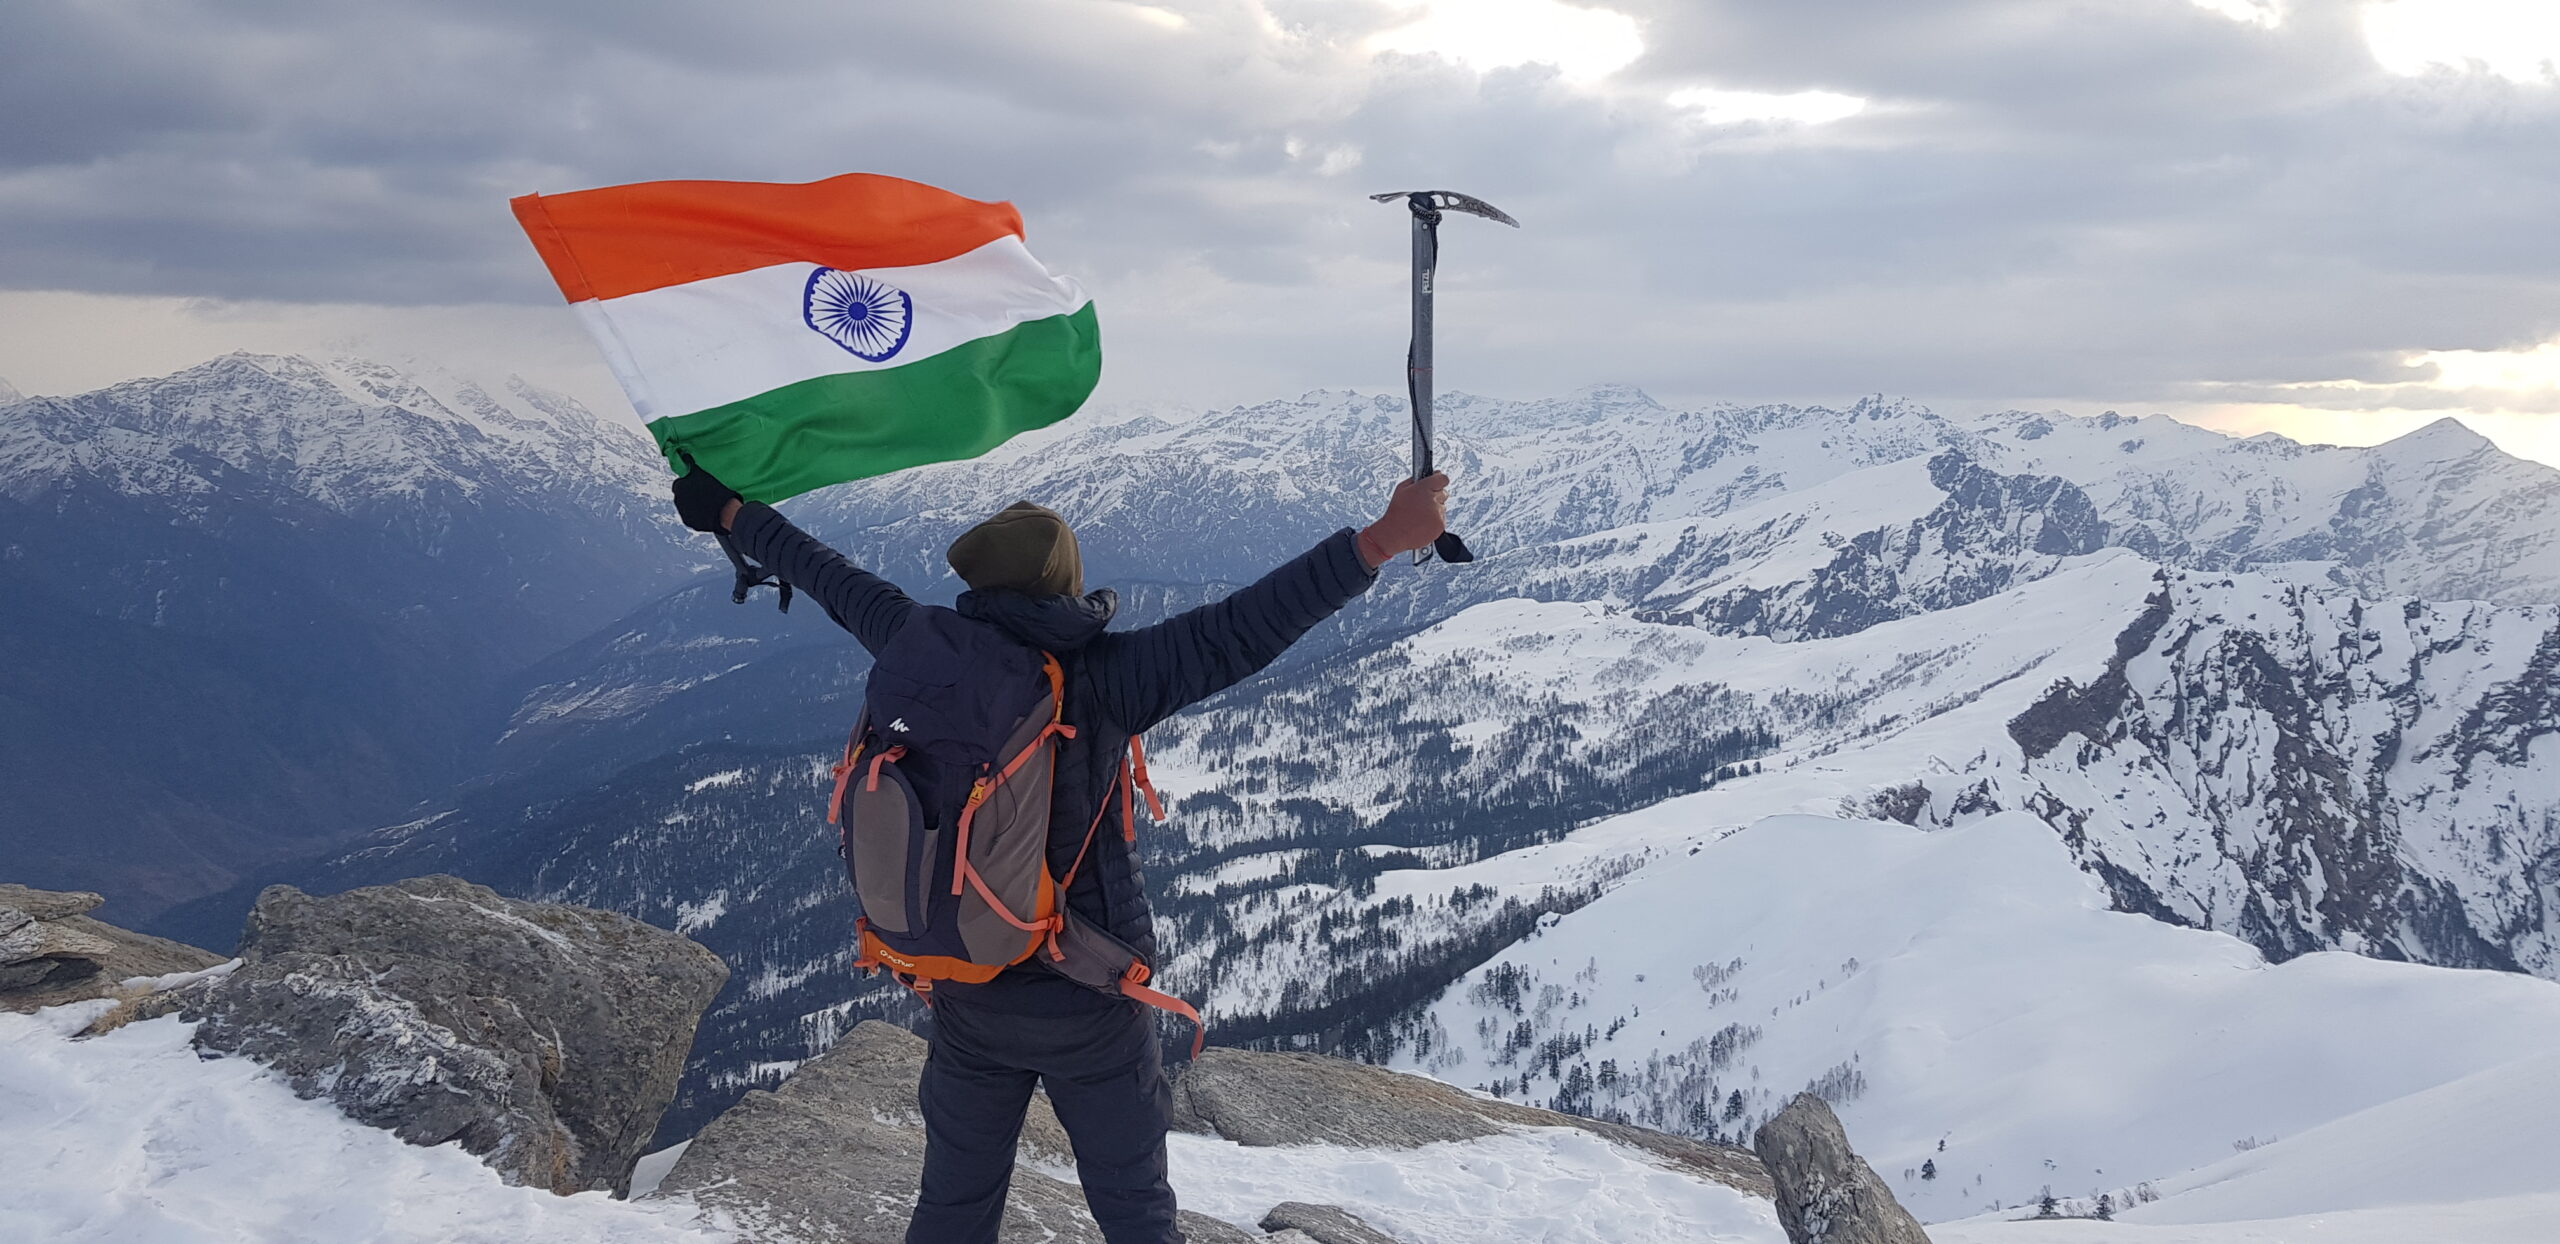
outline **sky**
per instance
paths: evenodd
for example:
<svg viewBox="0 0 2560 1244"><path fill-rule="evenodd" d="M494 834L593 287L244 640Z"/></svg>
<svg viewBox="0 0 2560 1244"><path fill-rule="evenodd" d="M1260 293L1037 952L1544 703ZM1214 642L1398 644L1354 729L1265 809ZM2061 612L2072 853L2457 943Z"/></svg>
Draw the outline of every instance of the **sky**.
<svg viewBox="0 0 2560 1244"><path fill-rule="evenodd" d="M1329 388L1399 389L1408 279L1404 217L1369 192L1448 187L1497 203L1524 229L1459 218L1444 229L1437 367L1441 388L1527 398L1620 381L1683 404L1910 397L1944 410L2160 411L2230 430L2365 444L2453 414L2513 451L2560 465L2560 9L2552 0L936 0L0 0L0 365L28 393L75 392L231 350L349 351L529 378L629 413L506 210L510 196L668 177L802 181L854 170L897 174L1022 208L1034 253L1094 291L1107 341L1102 399L1224 405Z"/></svg>

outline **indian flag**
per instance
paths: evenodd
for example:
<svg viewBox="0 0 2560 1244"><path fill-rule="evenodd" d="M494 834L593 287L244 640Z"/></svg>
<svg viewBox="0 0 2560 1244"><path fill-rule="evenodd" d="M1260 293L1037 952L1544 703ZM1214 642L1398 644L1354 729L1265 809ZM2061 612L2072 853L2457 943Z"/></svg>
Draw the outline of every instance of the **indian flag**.
<svg viewBox="0 0 2560 1244"><path fill-rule="evenodd" d="M687 181L654 182L513 199L515 214L676 471L684 452L748 498L772 503L829 484L980 454L1018 434L1070 416L1096 387L1101 358L1092 302L1073 281L1050 272L1024 248L1022 218L1010 203L977 201L904 179L855 173L806 184Z"/></svg>

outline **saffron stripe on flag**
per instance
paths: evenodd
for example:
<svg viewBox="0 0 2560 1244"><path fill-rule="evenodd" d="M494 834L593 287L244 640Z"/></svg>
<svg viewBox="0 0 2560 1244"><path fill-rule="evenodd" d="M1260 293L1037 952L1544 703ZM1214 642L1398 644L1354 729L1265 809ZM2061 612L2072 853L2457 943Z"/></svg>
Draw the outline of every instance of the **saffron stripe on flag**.
<svg viewBox="0 0 2560 1244"><path fill-rule="evenodd" d="M905 179L869 174L848 174L811 183L789 184L712 181L662 181L547 195L522 195L510 204L565 297L572 303L612 298L780 264L803 262L850 270L915 266L953 258L1008 235L1020 238L1024 231L1019 213L1010 203L978 201Z"/></svg>
<svg viewBox="0 0 2560 1244"><path fill-rule="evenodd" d="M1035 320L894 368L815 377L708 410L656 419L647 424L673 469L681 474L683 450L749 499L772 503L836 482L876 476L927 463L974 457L1025 431L1047 426L1074 414L1098 382L1101 356L1095 309L1088 302L1071 314Z"/></svg>
<svg viewBox="0 0 2560 1244"><path fill-rule="evenodd" d="M901 367L1025 322L1071 313L1089 300L1073 281L1054 275L1015 238L1008 236L942 262L900 269L874 269L861 273L911 297L905 340L887 358L863 358L806 324L804 292L817 266L806 262L778 265L611 299L573 305L599 342L612 342L607 357L643 420L710 409L822 375Z"/></svg>

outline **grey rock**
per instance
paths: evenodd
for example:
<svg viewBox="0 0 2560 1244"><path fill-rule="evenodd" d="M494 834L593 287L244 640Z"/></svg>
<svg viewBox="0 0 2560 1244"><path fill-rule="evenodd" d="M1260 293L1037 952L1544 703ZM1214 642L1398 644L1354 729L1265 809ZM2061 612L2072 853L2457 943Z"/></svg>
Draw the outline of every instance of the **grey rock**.
<svg viewBox="0 0 2560 1244"><path fill-rule="evenodd" d="M1396 1240L1349 1211L1337 1206L1302 1202L1285 1202L1271 1209L1260 1221L1259 1226L1267 1232L1297 1231L1319 1244L1399 1244Z"/></svg>
<svg viewBox="0 0 2560 1244"><path fill-rule="evenodd" d="M191 946L125 930L85 915L103 901L96 893L47 891L0 883L0 1010L24 1012L91 999L127 995L124 980L200 970L222 962L222 957Z"/></svg>
<svg viewBox="0 0 2560 1244"><path fill-rule="evenodd" d="M1758 1196L1771 1195L1770 1181L1753 1154L1741 1149L1474 1096L1443 1082L1326 1056L1217 1048L1206 1051L1174 1083L1173 1122L1178 1129L1219 1136L1249 1146L1309 1144L1409 1148L1437 1142L1470 1139L1524 1127L1571 1127L1647 1152L1679 1170Z"/></svg>
<svg viewBox="0 0 2560 1244"><path fill-rule="evenodd" d="M897 1244L903 1240L922 1166L925 1136L915 1093L928 1048L922 1039L883 1022L860 1023L831 1050L801 1066L773 1092L753 1091L699 1132L660 1185L661 1195L682 1195L735 1221L747 1240L820 1244ZM1001 1241L1103 1244L1076 1185L1033 1169L1072 1165L1066 1138L1046 1100L1035 1096L1027 1119L1000 1234ZM1263 1237L1218 1220L1185 1211L1181 1230L1198 1244L1255 1244Z"/></svg>
<svg viewBox="0 0 2560 1244"><path fill-rule="evenodd" d="M1930 1244L1919 1223L1896 1201L1883 1181L1852 1150L1837 1116L1822 1098L1802 1093L1755 1134L1755 1148L1775 1182L1777 1212L1792 1244Z"/></svg>
<svg viewBox="0 0 2560 1244"><path fill-rule="evenodd" d="M65 983L99 975L104 958L115 949L112 944L97 936L65 927L62 923L21 918L15 927L0 933L0 989L23 989L46 983Z"/></svg>
<svg viewBox="0 0 2560 1244"><path fill-rule="evenodd" d="M6 910L14 910L33 920L53 921L89 913L104 902L103 896L93 892L79 891L70 892L41 890L15 884L0 884L0 910L0 928L5 928L9 922Z"/></svg>
<svg viewBox="0 0 2560 1244"><path fill-rule="evenodd" d="M510 900L457 878L433 876L319 898L283 885L263 892L249 921L236 971L178 991L166 1006L200 1022L194 1040L201 1049L246 1055L277 1069L305 1096L327 1096L349 1115L425 1146L455 1141L515 1182L565 1194L592 1189L622 1190L676 1088L700 1016L728 975L719 958L687 939L615 913Z"/></svg>
<svg viewBox="0 0 2560 1244"><path fill-rule="evenodd" d="M1263 1237L1261 1244L1320 1244L1315 1238L1298 1229L1283 1229L1269 1234Z"/></svg>

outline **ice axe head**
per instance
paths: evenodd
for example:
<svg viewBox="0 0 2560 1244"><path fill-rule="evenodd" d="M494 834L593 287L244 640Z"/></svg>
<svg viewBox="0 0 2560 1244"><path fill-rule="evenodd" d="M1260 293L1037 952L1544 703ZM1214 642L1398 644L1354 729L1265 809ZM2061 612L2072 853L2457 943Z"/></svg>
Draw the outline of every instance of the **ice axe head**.
<svg viewBox="0 0 2560 1244"><path fill-rule="evenodd" d="M1454 211L1475 215L1517 228L1520 222L1479 198L1456 192L1435 190L1391 192L1371 195L1372 201L1389 202L1399 199L1405 200L1414 215L1434 220L1444 211Z"/></svg>

